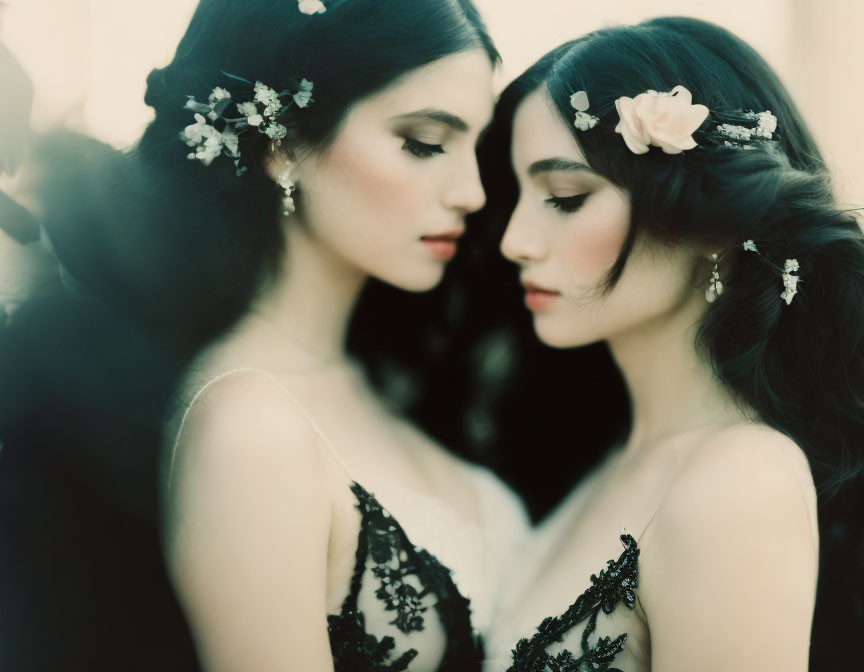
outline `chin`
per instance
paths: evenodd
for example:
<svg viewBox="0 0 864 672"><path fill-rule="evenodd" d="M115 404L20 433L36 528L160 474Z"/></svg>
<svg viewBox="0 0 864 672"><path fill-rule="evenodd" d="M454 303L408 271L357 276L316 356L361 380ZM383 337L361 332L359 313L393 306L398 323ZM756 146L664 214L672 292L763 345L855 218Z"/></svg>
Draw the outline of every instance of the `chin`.
<svg viewBox="0 0 864 672"><path fill-rule="evenodd" d="M430 269L417 269L417 272L390 276L376 276L382 281L406 292L421 293L430 291L439 285L443 277L444 271L444 266L439 266L438 268Z"/></svg>
<svg viewBox="0 0 864 672"><path fill-rule="evenodd" d="M548 316L538 315L534 319L534 330L539 340L547 346L558 349L566 349L580 347L594 343L601 339L595 335L581 332L574 330L572 325L561 324L560 322L556 324L555 320L543 319Z"/></svg>

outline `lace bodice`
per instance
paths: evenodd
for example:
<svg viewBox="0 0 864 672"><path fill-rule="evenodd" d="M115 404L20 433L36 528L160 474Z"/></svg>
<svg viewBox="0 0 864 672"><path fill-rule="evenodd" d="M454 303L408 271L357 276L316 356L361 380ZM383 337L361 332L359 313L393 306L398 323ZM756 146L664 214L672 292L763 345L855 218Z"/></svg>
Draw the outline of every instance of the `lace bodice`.
<svg viewBox="0 0 864 672"><path fill-rule="evenodd" d="M625 534L620 537L625 549L618 559L608 561L607 568L591 576L591 585L561 616L545 618L533 636L521 639L512 652L513 664L508 668L508 672L621 672L611 666L622 651L628 635L624 632L614 638L607 636L598 638L592 642L600 612L611 614L620 604L632 610L636 605L636 589L638 585L638 560L639 552L636 541L632 536ZM549 647L562 641L569 632L579 625L584 626L579 642L579 648L576 652L566 649L555 655L548 652Z"/></svg>
<svg viewBox="0 0 864 672"><path fill-rule="evenodd" d="M450 571L428 551L412 544L397 521L371 494L355 482L352 486L362 517L357 547L356 562L349 592L339 614L328 616L328 627L336 670L405 671L418 654L418 649L412 645L412 635L426 630L429 618L437 617L436 626L443 629L446 646L438 670L478 670L483 656L482 640L472 629L469 600L461 594L452 580ZM389 619L386 624L394 629L394 633L380 636L366 632L367 613L357 604L364 581L374 580L376 597Z"/></svg>

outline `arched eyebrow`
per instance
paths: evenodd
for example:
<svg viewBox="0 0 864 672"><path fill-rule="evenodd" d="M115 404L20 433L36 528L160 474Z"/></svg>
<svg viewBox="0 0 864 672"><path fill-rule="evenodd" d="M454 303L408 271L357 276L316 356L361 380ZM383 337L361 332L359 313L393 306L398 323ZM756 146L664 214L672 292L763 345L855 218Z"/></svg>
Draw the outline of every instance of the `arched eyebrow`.
<svg viewBox="0 0 864 672"><path fill-rule="evenodd" d="M467 132L470 128L468 124L459 117L443 110L434 108L424 108L424 109L392 117L390 121L407 120L429 120L442 123L460 132Z"/></svg>
<svg viewBox="0 0 864 672"><path fill-rule="evenodd" d="M587 164L559 157L536 161L530 165L528 173L531 177L542 173L557 171L574 172L584 172L596 175L596 171Z"/></svg>

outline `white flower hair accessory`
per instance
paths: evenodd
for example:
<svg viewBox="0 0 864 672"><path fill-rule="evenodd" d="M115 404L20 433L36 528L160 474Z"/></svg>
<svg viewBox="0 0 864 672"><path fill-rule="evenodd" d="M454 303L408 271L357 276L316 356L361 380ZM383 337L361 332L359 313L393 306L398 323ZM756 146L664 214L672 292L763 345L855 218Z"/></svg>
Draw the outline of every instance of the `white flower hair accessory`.
<svg viewBox="0 0 864 672"><path fill-rule="evenodd" d="M797 259L786 259L782 276L784 286L784 290L780 295L783 300L785 300L787 305L790 305L792 300L797 292L797 285L800 279L797 275L791 275L799 270L799 264Z"/></svg>
<svg viewBox="0 0 864 672"><path fill-rule="evenodd" d="M304 14L310 15L323 13L326 11L326 7L321 0L298 0L298 7L300 12Z"/></svg>
<svg viewBox="0 0 864 672"><path fill-rule="evenodd" d="M583 91L579 91L570 96L570 104L576 110L574 124L576 128L582 131L587 131L594 127L599 121L598 117L587 113L589 105L587 92Z"/></svg>
<svg viewBox="0 0 864 672"><path fill-rule="evenodd" d="M782 271L782 277L784 289L780 296L785 301L787 305L790 305L792 300L797 292L797 287L800 277L792 274L799 271L799 262L795 259L786 259ZM748 240L743 243L743 250L754 252L761 255L753 240Z"/></svg>
<svg viewBox="0 0 864 672"><path fill-rule="evenodd" d="M801 277L792 274L799 272L799 263L797 259L786 259L781 273L784 288L779 297L789 305L797 292L797 287ZM710 256L714 264L708 290L706 290L706 300L710 303L714 302L723 292L723 286L719 279L719 260L716 252ZM742 244L742 248L746 251L755 253L764 258L752 239L748 239ZM766 260L773 267L777 267Z"/></svg>
<svg viewBox="0 0 864 672"><path fill-rule="evenodd" d="M275 150L286 136L288 129L281 121L291 107L306 108L314 102L312 97L313 83L304 78L293 87L279 92L260 81L254 82L223 72L227 77L245 84L246 94L237 94L244 98L251 98L237 103L233 94L225 88L217 87L212 90L207 103L201 103L190 95L184 108L193 111L195 122L186 127L180 134L180 138L193 150L186 157L191 160L199 160L207 167L222 154L234 159L236 176L241 176L248 168L241 166L238 135L254 128L271 139L271 149ZM293 193L296 187L290 176L291 163L279 177L278 182L285 192L283 201L285 214L291 214L294 210ZM225 116L226 111L233 102L239 116Z"/></svg>
<svg viewBox="0 0 864 672"><path fill-rule="evenodd" d="M683 151L695 148L697 144L692 135L708 117L709 111L706 105L692 104L692 95L685 87L678 85L669 92L660 92L649 90L633 98L621 97L614 101L620 120L614 131L621 134L628 148L635 154L643 154L648 152L651 145L659 147L667 154L677 154Z"/></svg>
<svg viewBox="0 0 864 672"><path fill-rule="evenodd" d="M777 128L777 118L768 110L760 112L738 110L730 119L738 123L725 123L717 125L715 129L716 134L726 147L736 147L744 149L754 149L755 145L749 144L753 141L760 140L772 140Z"/></svg>

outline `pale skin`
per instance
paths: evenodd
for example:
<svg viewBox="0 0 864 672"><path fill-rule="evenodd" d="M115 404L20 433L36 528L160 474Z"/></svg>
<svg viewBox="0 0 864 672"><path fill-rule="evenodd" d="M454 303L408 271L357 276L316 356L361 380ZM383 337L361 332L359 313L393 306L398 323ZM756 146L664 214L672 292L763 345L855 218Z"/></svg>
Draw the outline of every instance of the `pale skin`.
<svg viewBox="0 0 864 672"><path fill-rule="evenodd" d="M266 371L233 373L210 386L192 407L176 448L168 497L166 552L169 568L207 671L333 670L325 615L337 612L348 590L356 549L359 517L347 470L371 493L393 481L415 492L439 498L467 520L482 524L477 498L462 463L404 421L386 411L345 355L344 340L351 311L366 280L372 276L411 292L431 289L440 281L447 263L431 253L419 238L464 229L464 216L485 204L474 148L492 113L492 69L486 54L478 50L447 57L411 72L385 90L352 106L333 144L321 151L296 151L294 177L302 194L298 211L284 222L288 250L282 274L231 333L200 358L201 380L241 366ZM435 662L419 651L415 669L434 669ZM275 179L285 165L274 159L271 173Z"/></svg>
<svg viewBox="0 0 864 672"><path fill-rule="evenodd" d="M500 247L505 256L520 266L523 279L561 294L533 313L536 333L543 342L561 349L606 340L625 379L631 398L634 419L632 435L567 500L548 525L553 541L540 570L509 618L515 632L530 633L546 616L558 616L590 585L589 578L622 552L618 536L627 531L638 539L640 579L636 611L620 607L610 616L600 615L597 635L629 634L625 648L613 665L627 672L806 671L818 562L815 489L804 455L795 443L740 410L694 349L696 325L707 305L703 296L710 273L709 252L698 244L663 246L646 238L639 240L620 281L607 296L596 290L618 254L628 226L630 207L627 193L590 169L584 155L545 94L536 91L524 100L514 118L512 161L520 184L520 198ZM563 643L578 656L578 628ZM571 442L578 450L578 426Z"/></svg>

